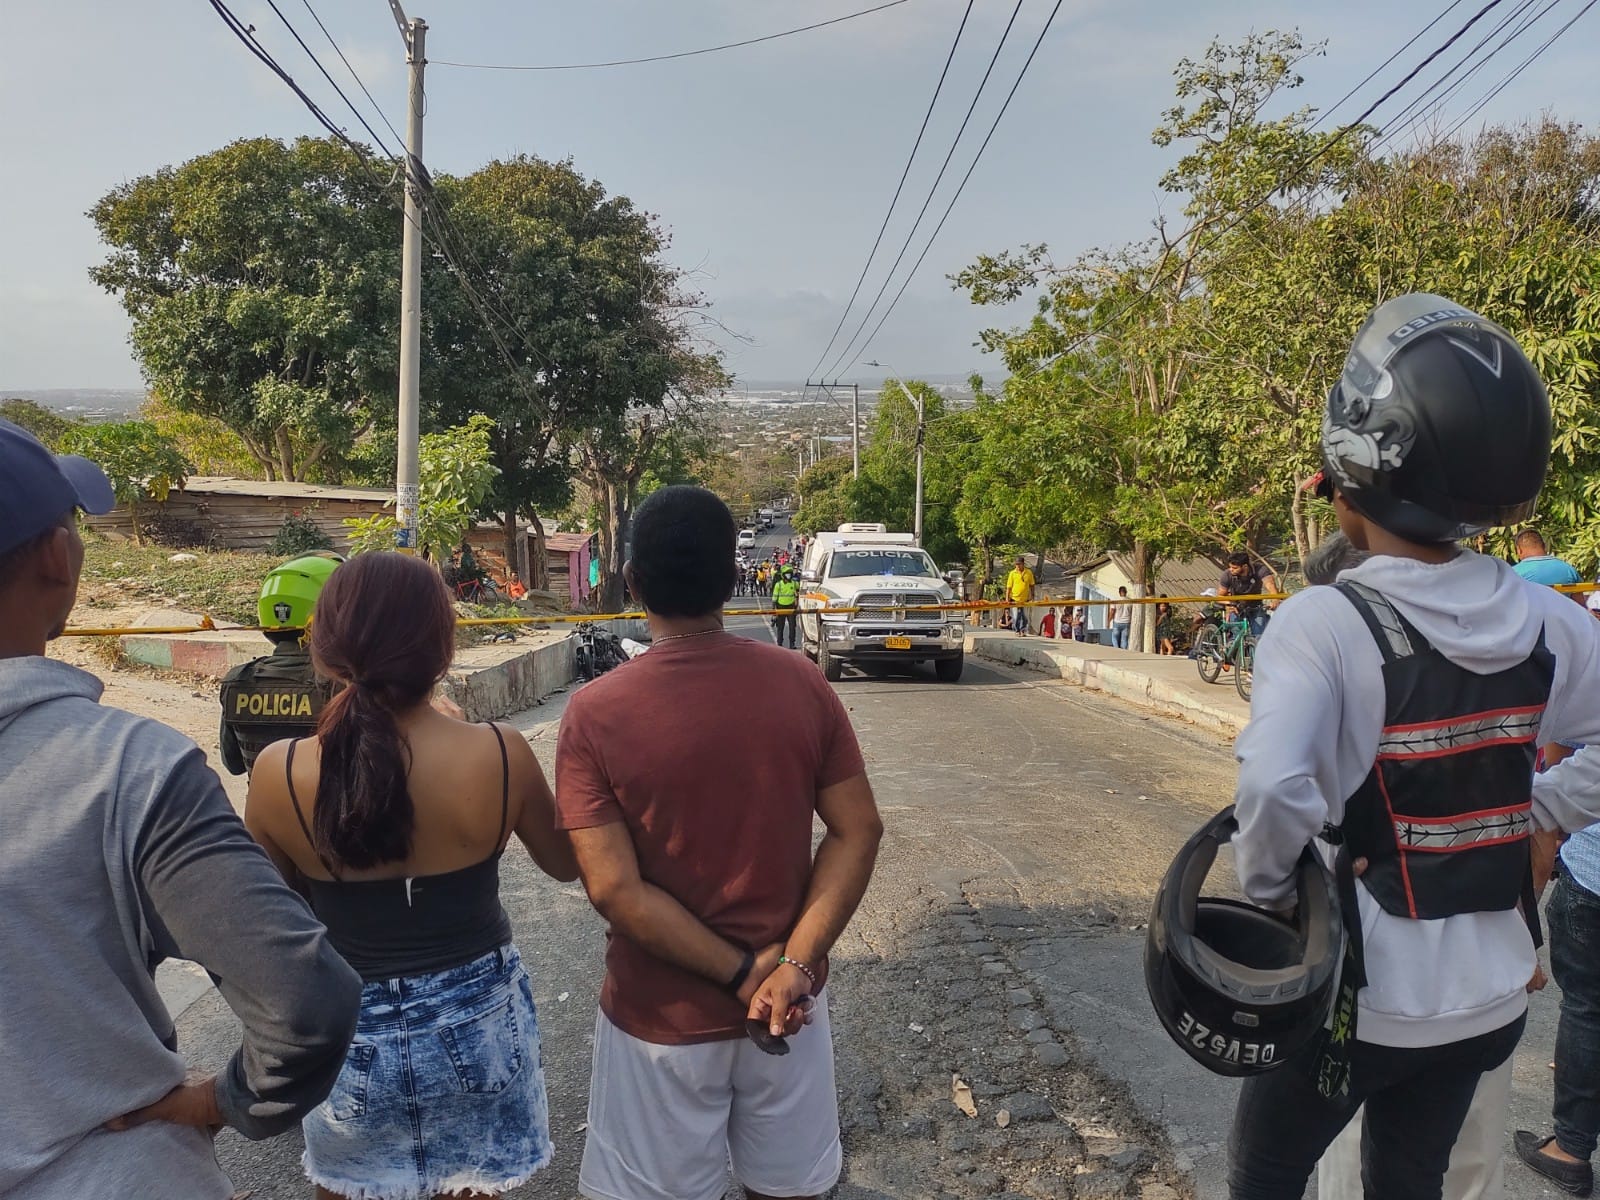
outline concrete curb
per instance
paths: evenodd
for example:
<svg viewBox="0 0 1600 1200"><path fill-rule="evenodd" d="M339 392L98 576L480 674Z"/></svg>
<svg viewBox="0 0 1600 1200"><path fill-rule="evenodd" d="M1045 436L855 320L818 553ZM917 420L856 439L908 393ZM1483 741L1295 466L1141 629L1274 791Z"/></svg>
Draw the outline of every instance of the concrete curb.
<svg viewBox="0 0 1600 1200"><path fill-rule="evenodd" d="M1172 716L1232 737L1242 730L1248 721L1248 709L1230 689L1211 697L1189 661L1095 647L1092 651L1051 644L1043 639L1002 634L968 634L967 653L1004 665L1025 667ZM1176 663L1184 664L1193 682L1155 675L1152 666L1168 671Z"/></svg>

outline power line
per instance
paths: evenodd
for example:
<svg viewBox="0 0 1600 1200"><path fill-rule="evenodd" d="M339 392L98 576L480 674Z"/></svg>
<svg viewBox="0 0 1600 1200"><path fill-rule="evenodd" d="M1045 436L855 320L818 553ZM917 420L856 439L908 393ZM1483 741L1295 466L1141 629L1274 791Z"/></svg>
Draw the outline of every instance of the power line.
<svg viewBox="0 0 1600 1200"><path fill-rule="evenodd" d="M813 368L807 374L808 379L815 373L832 349L861 289L899 199L928 125L974 4L974 0L968 1L934 91L926 110L910 153L879 230L844 310L825 348Z"/></svg>
<svg viewBox="0 0 1600 1200"><path fill-rule="evenodd" d="M1363 125L1376 109L1393 96L1458 41L1480 20L1504 0L1489 0L1462 27L1374 101L1356 118L1342 126L1326 139L1319 148L1290 167L1273 186L1264 191L1256 200L1215 232L1206 244L1206 248L1216 245L1221 238L1240 225L1262 206L1293 177L1322 159L1338 144ZM1069 353L1104 331L1151 295L1164 280L1166 268L1155 273L1148 285L1140 289L1138 294L1095 323L1045 361L1053 361Z"/></svg>
<svg viewBox="0 0 1600 1200"><path fill-rule="evenodd" d="M863 341L848 365L852 368L865 352L896 306L933 246L988 146L1062 5L1063 0L1057 0L993 122L922 251L903 281L898 291L865 341ZM849 353L851 346L847 345L845 353Z"/></svg>
<svg viewBox="0 0 1600 1200"><path fill-rule="evenodd" d="M403 146L405 139L389 119L383 109L366 86L308 0L301 1L349 73L397 141Z"/></svg>
<svg viewBox="0 0 1600 1200"><path fill-rule="evenodd" d="M373 128L362 113L350 100L277 5L276 0L266 0L268 5L340 98L352 112L374 142L389 157L394 157L393 152L388 149L381 136Z"/></svg>
<svg viewBox="0 0 1600 1200"><path fill-rule="evenodd" d="M1520 0L1519 4L1461 58L1411 101L1403 111L1386 123L1387 138L1391 139L1420 124L1437 111L1478 71L1561 0L1548 0L1545 8L1530 17L1526 16L1538 0ZM1445 84L1480 53L1487 44L1521 17L1523 21L1498 45L1429 102L1428 97Z"/></svg>
<svg viewBox="0 0 1600 1200"><path fill-rule="evenodd" d="M1316 128L1396 60L1402 54L1409 49L1446 16L1463 2L1463 0L1453 0L1448 5L1410 39L1395 51L1336 102L1320 114L1317 120L1308 127L1308 132Z"/></svg>
<svg viewBox="0 0 1600 1200"><path fill-rule="evenodd" d="M628 59L579 63L522 65L477 63L442 60L429 60L435 66L469 69L509 71L559 71L607 68L675 60L719 52L767 42L834 25L885 10L907 2L907 0L890 0L874 7L850 13L831 19L771 34L729 43L669 54Z"/></svg>
<svg viewBox="0 0 1600 1200"><path fill-rule="evenodd" d="M518 363L494 326L497 321L516 336L532 356L540 357L507 314L495 312L492 306L474 287L449 245L447 218L442 219L436 195L423 165L408 155L405 161L405 176L418 190L419 199L424 201L423 212L440 230L439 237L431 234L424 223L418 222L415 227L418 233L444 260L466 295L469 303L485 321L489 333L518 383L527 388L521 377L526 363ZM374 174L368 151L339 128L260 43L251 27L247 26L220 0L210 0L212 6L246 47L290 88L323 127L351 151L369 174ZM326 77L327 73L280 11L279 16ZM335 86L345 103L355 111L347 96Z"/></svg>
<svg viewBox="0 0 1600 1200"><path fill-rule="evenodd" d="M1454 134L1458 129L1479 112L1524 71L1556 41L1593 8L1599 0L1589 0L1585 5L1488 93L1477 102L1446 134L1446 138Z"/></svg>
<svg viewBox="0 0 1600 1200"><path fill-rule="evenodd" d="M838 374L839 364L848 353L851 344L870 320L911 245L932 202L974 112L985 90L1025 0L1017 0L1016 4L957 132L897 255L867 311L843 351L824 374Z"/></svg>

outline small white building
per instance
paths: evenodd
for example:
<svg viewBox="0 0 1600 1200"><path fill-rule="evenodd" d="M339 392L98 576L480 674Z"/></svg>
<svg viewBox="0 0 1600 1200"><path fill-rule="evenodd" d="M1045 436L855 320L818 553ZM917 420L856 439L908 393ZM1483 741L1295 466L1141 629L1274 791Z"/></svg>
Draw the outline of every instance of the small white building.
<svg viewBox="0 0 1600 1200"><path fill-rule="evenodd" d="M1126 587L1131 597L1134 593L1131 556L1120 552L1113 552L1077 568L1073 598L1083 600L1115 600L1119 587ZM1217 587L1223 568L1205 557L1165 562L1158 568L1154 593L1172 596L1199 596L1205 589ZM1095 605L1087 609L1088 627L1092 632L1104 632L1109 628L1108 605Z"/></svg>

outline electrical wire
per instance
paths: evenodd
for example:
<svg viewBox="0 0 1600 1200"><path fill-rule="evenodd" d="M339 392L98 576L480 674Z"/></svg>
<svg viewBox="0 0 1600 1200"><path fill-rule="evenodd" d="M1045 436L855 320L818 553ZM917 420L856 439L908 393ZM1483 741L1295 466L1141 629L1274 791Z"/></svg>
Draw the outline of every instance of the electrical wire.
<svg viewBox="0 0 1600 1200"><path fill-rule="evenodd" d="M536 72L599 69L676 60L759 44L838 24L898 6L909 0L890 0L882 4L827 20L767 35L724 44L668 54L618 60L578 63L525 65L477 63L446 60L429 60L435 66L465 69Z"/></svg>
<svg viewBox="0 0 1600 1200"><path fill-rule="evenodd" d="M497 313L472 284L452 249L445 230L451 228L438 216L441 210L432 183L421 163L407 156L405 177L416 189L420 210L441 232L438 237L431 233L424 222L417 222L401 209L402 215L447 264L474 310L486 321L486 327L517 382L531 398L532 392L522 376L527 364L518 362L494 325L502 324L521 340L530 357L540 357L507 314ZM292 90L322 126L353 153L370 175L375 169L367 149L349 137L296 82L255 37L253 28L245 25L221 0L210 0L212 7L245 46ZM321 70L321 64L297 34L296 39ZM346 95L334 85L346 104L354 108ZM296 33L280 12L280 19Z"/></svg>
<svg viewBox="0 0 1600 1200"><path fill-rule="evenodd" d="M1018 0L954 138L896 257L861 321L847 343L846 348L823 374L837 376L839 364L849 352L849 347L871 319L895 274L907 253L933 200L988 83L1025 0Z"/></svg>
<svg viewBox="0 0 1600 1200"><path fill-rule="evenodd" d="M1258 199L1221 226L1206 243L1204 249L1213 246L1224 236L1240 225L1304 170L1326 157L1333 148L1362 126L1379 107L1417 77L1425 68L1443 54L1504 0L1491 0L1474 13L1462 27L1374 101L1355 119L1343 125L1326 139L1319 148L1288 168ZM1149 297L1164 280L1168 268L1163 268L1132 298L1095 323L1042 363L1041 367L1066 355L1104 331Z"/></svg>
<svg viewBox="0 0 1600 1200"><path fill-rule="evenodd" d="M853 367L865 353L904 294L911 281L927 256L977 167L986 149L1011 103L1062 5L1063 0L1057 0L995 118L922 251L903 281L898 291L866 339L860 346L846 368ZM851 346L847 344L845 354L849 354Z"/></svg>
<svg viewBox="0 0 1600 1200"><path fill-rule="evenodd" d="M816 372L833 348L859 294L895 209L922 141L974 5L975 0L968 0L962 17L904 168L874 241L843 312L824 350L811 370L807 372L807 380Z"/></svg>
<svg viewBox="0 0 1600 1200"><path fill-rule="evenodd" d="M1529 15L1539 0L1521 0L1517 7L1505 15L1495 27L1457 62L1410 102L1405 110L1386 123L1387 139L1391 140L1422 124L1445 105L1473 75L1554 7L1561 0L1548 0L1543 9ZM1476 57L1489 42L1520 19L1520 22L1502 42L1457 77L1458 72ZM1427 98L1441 87L1445 88L1431 101Z"/></svg>
<svg viewBox="0 0 1600 1200"><path fill-rule="evenodd" d="M280 9L275 0L266 0L267 4L306 54L335 92L356 117L376 145L389 157L394 157L394 153L385 145L381 136L373 128L362 113L350 100Z"/></svg>
<svg viewBox="0 0 1600 1200"><path fill-rule="evenodd" d="M381 106L364 83L308 0L301 1L325 38L390 132L403 148L405 139L389 119Z"/></svg>
<svg viewBox="0 0 1600 1200"><path fill-rule="evenodd" d="M1409 49L1446 16L1465 0L1453 0L1449 4L1421 29L1332 105L1323 111L1308 128L1308 132L1313 131L1323 122Z"/></svg>
<svg viewBox="0 0 1600 1200"><path fill-rule="evenodd" d="M1600 0L1590 0L1570 19L1553 33L1550 37L1484 96L1444 134L1447 139L1474 117L1549 48L1579 20L1587 14Z"/></svg>

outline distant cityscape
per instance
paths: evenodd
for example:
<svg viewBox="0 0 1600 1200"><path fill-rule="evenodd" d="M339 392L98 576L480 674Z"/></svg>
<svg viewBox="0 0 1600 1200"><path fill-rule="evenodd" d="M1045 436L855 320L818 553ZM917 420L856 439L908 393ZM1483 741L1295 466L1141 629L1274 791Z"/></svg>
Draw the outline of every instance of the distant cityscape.
<svg viewBox="0 0 1600 1200"><path fill-rule="evenodd" d="M136 414L147 398L144 389L16 389L0 387L0 398L22 398L71 416L93 422L124 420ZM802 381L753 380L736 382L735 386L716 398L719 402L770 410L798 406L806 410L815 405L837 405L849 402L851 391L849 384L833 387L830 395L815 387L807 390ZM937 388L949 400L958 404L973 398L966 376L951 375L913 376ZM863 418L875 408L881 377L860 384Z"/></svg>

